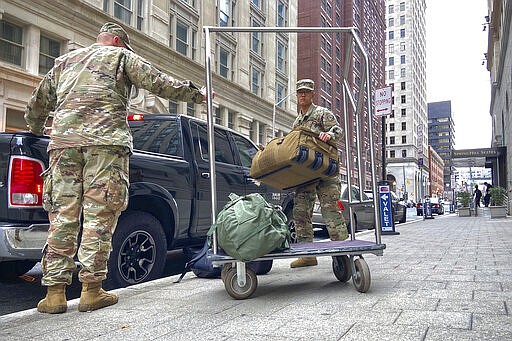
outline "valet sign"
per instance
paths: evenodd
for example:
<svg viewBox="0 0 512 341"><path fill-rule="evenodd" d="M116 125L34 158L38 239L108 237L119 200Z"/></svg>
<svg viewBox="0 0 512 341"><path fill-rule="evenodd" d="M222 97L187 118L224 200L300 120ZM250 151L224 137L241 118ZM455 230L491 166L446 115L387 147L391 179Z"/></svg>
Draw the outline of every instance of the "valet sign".
<svg viewBox="0 0 512 341"><path fill-rule="evenodd" d="M392 114L392 90L391 85L383 88L377 89L375 91L375 116L384 116Z"/></svg>
<svg viewBox="0 0 512 341"><path fill-rule="evenodd" d="M379 198L380 206L381 230L386 233L387 231L392 232L394 227L393 224L393 220L391 204L391 199L390 190L389 186L383 185L379 185Z"/></svg>

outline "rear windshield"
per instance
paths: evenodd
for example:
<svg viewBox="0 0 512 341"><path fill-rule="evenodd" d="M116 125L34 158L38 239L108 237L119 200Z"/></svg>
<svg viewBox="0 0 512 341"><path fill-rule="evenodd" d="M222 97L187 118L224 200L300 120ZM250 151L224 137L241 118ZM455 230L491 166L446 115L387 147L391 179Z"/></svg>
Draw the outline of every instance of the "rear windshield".
<svg viewBox="0 0 512 341"><path fill-rule="evenodd" d="M130 121L130 125L132 132L134 149L150 152L182 157L183 157L183 144L180 123L176 118L171 117L167 120L156 120Z"/></svg>

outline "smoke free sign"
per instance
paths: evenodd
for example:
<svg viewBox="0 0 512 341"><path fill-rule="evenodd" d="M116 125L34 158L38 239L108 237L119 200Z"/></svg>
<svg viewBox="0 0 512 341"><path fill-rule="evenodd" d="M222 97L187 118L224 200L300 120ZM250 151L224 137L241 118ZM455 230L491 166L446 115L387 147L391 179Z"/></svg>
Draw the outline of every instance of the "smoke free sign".
<svg viewBox="0 0 512 341"><path fill-rule="evenodd" d="M392 86L388 86L375 90L375 116L384 116L392 114Z"/></svg>

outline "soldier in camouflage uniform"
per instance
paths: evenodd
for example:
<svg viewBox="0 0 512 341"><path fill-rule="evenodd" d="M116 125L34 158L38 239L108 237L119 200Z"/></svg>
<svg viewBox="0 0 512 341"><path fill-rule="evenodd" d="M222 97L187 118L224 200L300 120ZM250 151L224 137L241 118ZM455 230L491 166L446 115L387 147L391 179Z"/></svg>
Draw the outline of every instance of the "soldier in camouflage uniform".
<svg viewBox="0 0 512 341"><path fill-rule="evenodd" d="M313 242L312 216L314 205L317 195L319 200L326 225L331 240L344 240L348 238L346 224L337 204L340 199L341 184L339 174L296 189L293 214L298 242ZM326 108L318 106L313 103L314 91L314 81L310 79L302 79L297 82L297 97L300 110L292 128L303 127L319 134L319 139L325 142L330 141L338 141L342 136L342 131L333 113ZM301 257L290 264L291 268L317 265L317 257Z"/></svg>
<svg viewBox="0 0 512 341"><path fill-rule="evenodd" d="M132 147L132 137L126 118L126 110L132 86L145 89L160 97L199 103L205 99L205 88L199 89L190 82L177 80L159 71L148 62L133 52L126 32L121 26L114 23L106 23L100 30L95 43L88 47L69 52L55 60L55 65L45 76L33 93L24 116L31 133L43 136L45 123L49 115L54 114L49 147L50 167L43 173L44 183L44 207L49 213L50 227L42 259L43 276L42 285L48 287L47 295L37 306L38 312L51 313L61 313L67 310L65 291L66 285L71 285L72 275L76 267L73 258L77 250L77 239L80 229L80 217L83 213L82 234L78 256L81 266L78 279L83 283L78 311L90 311L117 303L118 297L101 289L101 283L106 277L112 237L120 213L127 208L128 200L128 165Z"/></svg>

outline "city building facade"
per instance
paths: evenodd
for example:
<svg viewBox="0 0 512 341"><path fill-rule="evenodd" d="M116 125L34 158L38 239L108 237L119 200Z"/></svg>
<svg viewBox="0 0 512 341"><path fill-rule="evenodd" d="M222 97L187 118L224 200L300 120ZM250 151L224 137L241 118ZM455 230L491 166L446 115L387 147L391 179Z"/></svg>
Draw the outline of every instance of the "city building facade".
<svg viewBox="0 0 512 341"><path fill-rule="evenodd" d="M43 1L5 0L0 2L0 41L2 45L0 53L0 131L14 131L27 129L23 117L26 104L32 92L44 75L52 66L55 58L66 52L93 44L103 22L113 21L123 25L129 34L132 47L141 55L164 72L179 79L189 79L199 85L205 84L205 52L203 26L297 26L297 6L294 1L282 0L265 1L247 0L202 1L196 0L63 0ZM276 135L281 135L289 131L296 115L296 99L292 96L282 100L290 91L294 91L296 80L296 60L297 40L296 35L249 33L220 33L212 33L212 82L216 95L213 104L216 122L241 132L257 143L265 144L274 134L272 130L273 105L278 102L275 124ZM178 113L206 119L206 106L162 100L142 90L133 94L130 104L130 111L144 113Z"/></svg>
<svg viewBox="0 0 512 341"><path fill-rule="evenodd" d="M337 33L302 33L298 35L297 72L298 78L309 78L315 80L316 88L315 103L328 108L337 116L342 128L347 122L348 128L344 133L349 141L348 149L344 142L340 148L342 156L340 165L341 179L345 182L350 178L352 183L358 184L360 170L364 188L371 188L371 175L370 134L373 134L375 166L374 170L380 180L382 172L381 123L366 105L366 93L362 108L357 115L350 104L344 102L343 89L345 81L355 94L361 89L363 59L363 54L355 47L351 56L347 56L348 35ZM298 0L298 24L302 27L355 27L364 46L370 61L370 78L371 92L385 85L384 64L384 0L367 0L363 1L341 0L324 0L320 1ZM370 131L367 121L367 115L371 115L373 131ZM347 61L349 65L348 74L342 74ZM344 107L347 107L348 123L344 118ZM347 161L351 163L351 175L347 170ZM360 150L356 149L359 141Z"/></svg>
<svg viewBox="0 0 512 341"><path fill-rule="evenodd" d="M386 163L387 177L390 183L396 183L395 191L404 198L418 201L425 195L429 193L428 185L429 181L427 113L426 70L426 5L425 0L386 0L386 9L385 13L386 25L386 46L385 50L386 62L386 83L392 86L393 106L392 114L385 119ZM404 193L400 193L400 189L404 189Z"/></svg>
<svg viewBox="0 0 512 341"><path fill-rule="evenodd" d="M492 165L493 171L493 185L497 184L507 188L508 197L512 198L512 151L509 149L512 144L512 38L511 30L512 30L511 22L512 16L512 1L508 0L488 0L489 12L486 23L489 28L488 35L487 67L490 72L491 90L491 97L490 112L492 119L492 147L496 147L503 150L503 154L494 160ZM508 211L512 213L512 204L509 199L508 206Z"/></svg>
<svg viewBox="0 0 512 341"><path fill-rule="evenodd" d="M455 144L455 131L454 122L452 118L451 101L441 101L428 103L428 138L430 147L433 148L442 159L444 163L444 169L443 173L445 197L454 191L451 186L451 178L453 175L454 168L453 170L452 154Z"/></svg>
<svg viewBox="0 0 512 341"><path fill-rule="evenodd" d="M445 166L442 158L431 145L428 147L429 169L429 197L436 197L445 199L451 198L451 194L445 190L444 181L444 170Z"/></svg>

